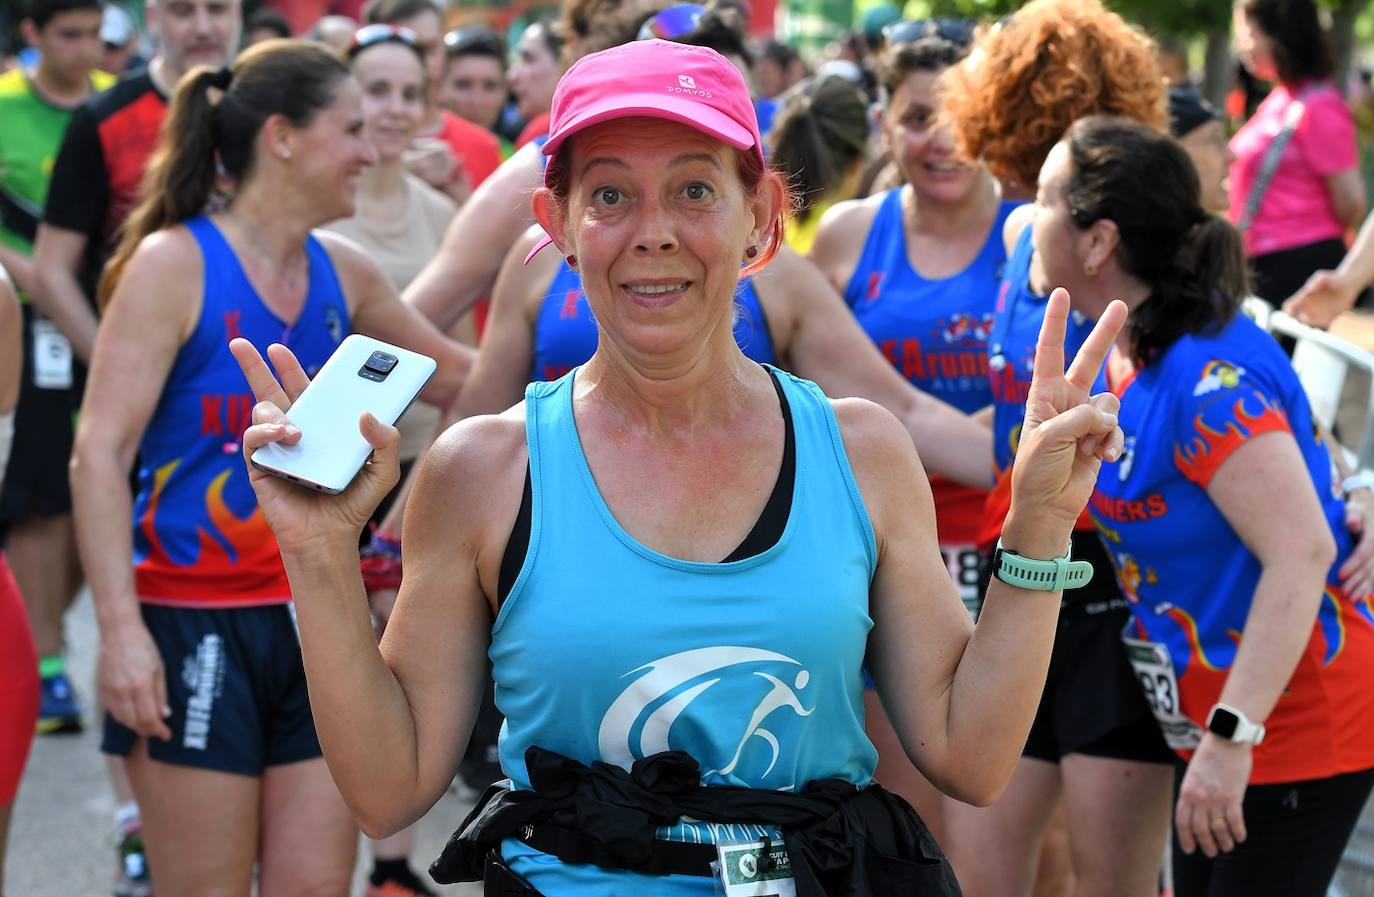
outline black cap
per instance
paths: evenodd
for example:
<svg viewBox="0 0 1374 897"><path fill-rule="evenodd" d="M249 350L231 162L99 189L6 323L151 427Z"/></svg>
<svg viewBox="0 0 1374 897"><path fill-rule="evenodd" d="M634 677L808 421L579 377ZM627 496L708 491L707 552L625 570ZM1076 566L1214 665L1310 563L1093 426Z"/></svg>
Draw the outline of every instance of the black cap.
<svg viewBox="0 0 1374 897"><path fill-rule="evenodd" d="M1216 109L1202 97L1195 87L1188 85L1168 88L1169 102L1170 130L1174 137L1181 138L1201 126L1220 117Z"/></svg>

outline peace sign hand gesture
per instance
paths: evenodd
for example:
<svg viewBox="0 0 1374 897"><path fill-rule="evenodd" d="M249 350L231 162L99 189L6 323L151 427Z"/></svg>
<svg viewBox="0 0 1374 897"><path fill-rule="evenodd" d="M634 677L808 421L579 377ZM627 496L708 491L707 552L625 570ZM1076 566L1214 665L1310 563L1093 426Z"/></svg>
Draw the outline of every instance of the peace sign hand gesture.
<svg viewBox="0 0 1374 897"><path fill-rule="evenodd" d="M256 449L271 442L296 443L302 434L290 421L286 412L308 385L310 380L291 350L279 344L269 345L268 352L281 382L250 342L240 338L230 342L230 349L248 381L256 400L251 425L242 438L243 451L257 499L284 555L312 553L317 547L339 543L357 547L357 540L374 510L399 479L399 432L366 413L360 421L360 430L375 452L347 489L338 495L319 494L252 467L251 456Z"/></svg>
<svg viewBox="0 0 1374 897"><path fill-rule="evenodd" d="M1012 479L1012 507L1008 527L1019 510L1021 529L1032 533L1018 533L1018 541L1031 543L1008 546L1028 556L1047 558L1054 555L1034 551L1042 546L1059 545L1051 552L1062 553L1063 541L1085 507L1095 485L1101 461L1119 458L1124 438L1117 424L1118 399L1110 393L1091 395L1091 389L1126 318L1126 306L1118 300L1110 303L1065 374L1064 342L1069 310L1069 294L1060 287L1051 294L1037 345L1025 418Z"/></svg>

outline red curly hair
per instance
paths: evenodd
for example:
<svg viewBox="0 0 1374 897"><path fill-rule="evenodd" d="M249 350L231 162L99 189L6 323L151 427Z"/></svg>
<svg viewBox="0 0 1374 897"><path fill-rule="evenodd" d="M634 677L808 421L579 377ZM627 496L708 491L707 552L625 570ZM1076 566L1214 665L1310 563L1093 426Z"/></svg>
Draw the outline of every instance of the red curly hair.
<svg viewBox="0 0 1374 897"><path fill-rule="evenodd" d="M1158 64L1153 40L1094 0L1032 0L1003 24L983 31L963 64L947 69L943 77L944 109L960 151L969 158L981 159L998 178L1033 189L1046 156L1075 120L1095 113L1125 116L1162 130L1167 126L1166 85Z"/></svg>

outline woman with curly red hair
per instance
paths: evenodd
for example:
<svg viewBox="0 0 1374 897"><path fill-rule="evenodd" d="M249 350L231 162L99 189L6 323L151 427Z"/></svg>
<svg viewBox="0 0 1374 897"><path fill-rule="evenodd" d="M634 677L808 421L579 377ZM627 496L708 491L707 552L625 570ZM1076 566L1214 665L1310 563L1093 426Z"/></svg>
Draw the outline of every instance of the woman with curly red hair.
<svg viewBox="0 0 1374 897"><path fill-rule="evenodd" d="M998 804L986 810L965 809L947 814L948 849L966 895L1029 896L1036 878L1037 853L1058 804L1065 805L1076 893L1154 897L1168 829L1172 760L1120 642L1130 612L1117 586L1109 557L1086 516L1075 534L1075 556L1093 563L1094 575L1087 587L1066 598L1060 612L1051 668L1032 730L1012 782ZM1034 196L1039 170L1048 153L1077 118L1105 111L1125 116L1162 130L1166 123L1166 90L1150 39L1093 0L1034 0L1001 25L982 33L965 62L944 74L945 109L957 144L968 158L980 159L1012 195ZM1008 255L989 339L989 366L994 406L994 452L999 481L989 499L981 541L987 549L1002 530L1035 349L1034 335L1043 320L1051 287L1031 242L1032 205L1011 214L1002 232ZM1071 323L1066 355L1069 359L1087 332ZM999 844L999 850L968 853L986 842Z"/></svg>

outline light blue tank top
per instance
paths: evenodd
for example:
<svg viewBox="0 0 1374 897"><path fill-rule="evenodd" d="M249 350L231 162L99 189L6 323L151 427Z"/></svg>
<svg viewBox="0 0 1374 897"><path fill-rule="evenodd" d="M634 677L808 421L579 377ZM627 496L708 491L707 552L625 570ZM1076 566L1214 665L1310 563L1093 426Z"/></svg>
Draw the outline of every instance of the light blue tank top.
<svg viewBox="0 0 1374 897"><path fill-rule="evenodd" d="M529 788L523 754L533 744L588 764L598 759L628 768L638 758L667 750L684 750L699 761L705 784L795 790L816 779L839 778L863 786L871 780L878 755L864 732L862 665L869 631L868 594L877 559L873 531L850 468L831 405L815 384L778 372L795 426L796 474L790 515L780 541L759 555L729 563L689 562L665 556L637 542L616 522L596 486L578 436L573 411L574 372L556 381L530 383L526 391L526 427L532 490L531 532L525 563L493 626L490 652L498 707L506 718L500 738L501 766L517 788ZM656 877L571 865L508 839L504 856L534 887L550 895L644 894L700 897L714 892L711 878L685 876ZM762 836L764 828L685 822L659 832L661 838L705 843Z"/></svg>

